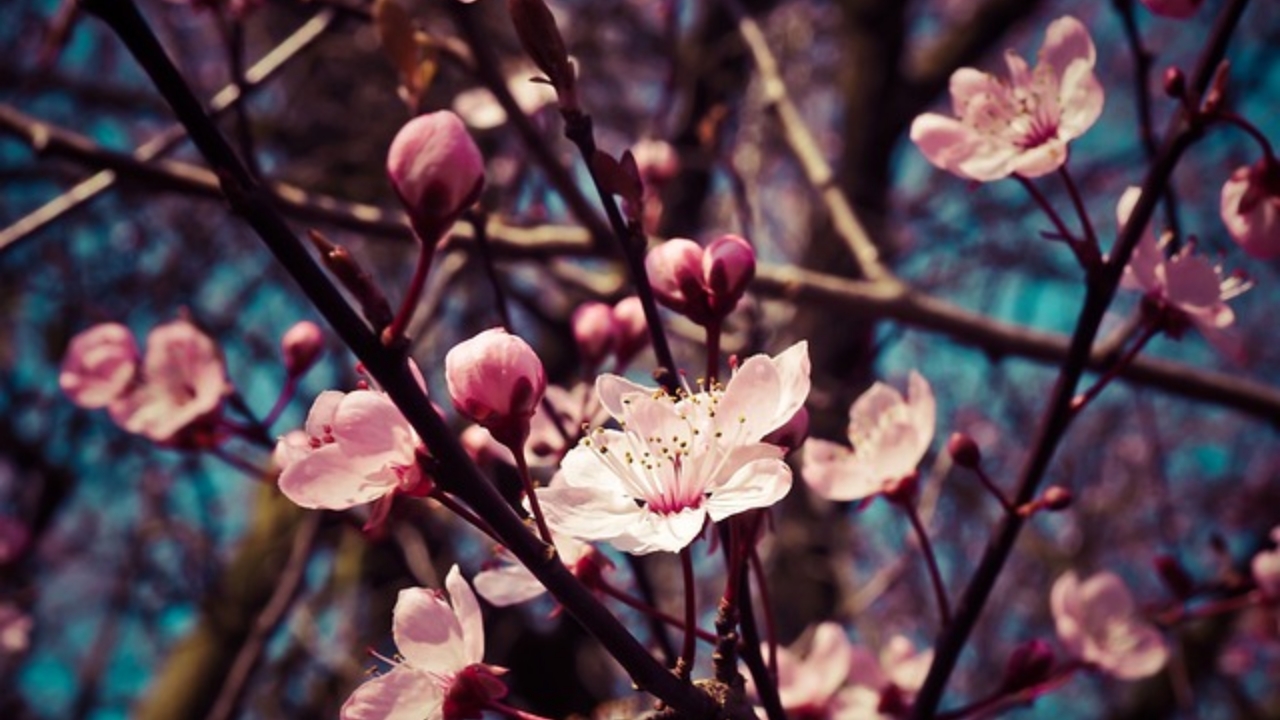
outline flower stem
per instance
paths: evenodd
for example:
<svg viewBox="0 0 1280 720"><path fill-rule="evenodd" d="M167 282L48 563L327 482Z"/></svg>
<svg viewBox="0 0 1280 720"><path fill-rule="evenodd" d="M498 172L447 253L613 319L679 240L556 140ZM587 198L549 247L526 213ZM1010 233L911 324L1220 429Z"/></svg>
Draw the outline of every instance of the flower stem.
<svg viewBox="0 0 1280 720"><path fill-rule="evenodd" d="M680 556L684 589L685 613L684 623L685 629L682 650L676 669L677 675L681 680L689 681L693 664L696 658L696 635L694 631L697 625L696 590L691 552L688 545L680 551Z"/></svg>
<svg viewBox="0 0 1280 720"><path fill-rule="evenodd" d="M1100 255L1094 260L1101 262L1098 240L1090 218L1084 204L1082 196L1065 164L1058 169L1060 177L1064 180L1065 185L1083 229L1085 242L1093 249L1094 253Z"/></svg>
<svg viewBox="0 0 1280 720"><path fill-rule="evenodd" d="M496 543L502 544L502 540L497 535L491 526L452 496L437 487L428 497L438 502L447 509L483 533Z"/></svg>
<svg viewBox="0 0 1280 720"><path fill-rule="evenodd" d="M769 650L767 665L770 675L776 679L778 672L777 662L778 648L778 641L776 625L773 614L767 579L764 573L763 565L757 547L753 544L750 554L751 571L755 576L761 604L761 614L764 620L766 638Z"/></svg>
<svg viewBox="0 0 1280 720"><path fill-rule="evenodd" d="M1071 403L1071 413L1080 413L1086 405L1099 395L1101 391L1127 367L1131 364L1143 348L1161 330L1158 322L1148 321L1142 332L1127 351L1089 388L1084 392L1074 397Z"/></svg>
<svg viewBox="0 0 1280 720"><path fill-rule="evenodd" d="M683 621L664 612L640 600L605 582L601 581L596 587L610 597L633 609L638 611L648 616L656 618L670 626L686 631L687 629ZM708 631L694 627L694 633L698 639L708 643L714 643L718 640L716 635Z"/></svg>
<svg viewBox="0 0 1280 720"><path fill-rule="evenodd" d="M547 524L540 505L524 453L523 447L511 448L517 463L517 467L541 539L547 545L554 548L551 532Z"/></svg>
<svg viewBox="0 0 1280 720"><path fill-rule="evenodd" d="M718 318L711 321L706 327L706 375L705 380L706 388L709 392L716 381L720 364L722 323Z"/></svg>
<svg viewBox="0 0 1280 720"><path fill-rule="evenodd" d="M429 243L426 239L419 237L415 229L414 234L419 243L419 252L409 287L390 325L382 331L382 342L389 347L398 344L404 337L404 333L407 328L420 297L433 260L437 239Z"/></svg>
<svg viewBox="0 0 1280 720"><path fill-rule="evenodd" d="M907 516L917 536L921 546L921 551L926 563L939 611L941 624L944 629L951 624L951 612L950 605L942 579L936 556L926 530L911 499L905 499L894 503L901 507Z"/></svg>
<svg viewBox="0 0 1280 720"><path fill-rule="evenodd" d="M973 468L974 473L976 474L982 484L988 491L991 495L995 497L1003 509L1010 514L1017 514L1017 509L1009 500L1005 494L995 483L979 464Z"/></svg>

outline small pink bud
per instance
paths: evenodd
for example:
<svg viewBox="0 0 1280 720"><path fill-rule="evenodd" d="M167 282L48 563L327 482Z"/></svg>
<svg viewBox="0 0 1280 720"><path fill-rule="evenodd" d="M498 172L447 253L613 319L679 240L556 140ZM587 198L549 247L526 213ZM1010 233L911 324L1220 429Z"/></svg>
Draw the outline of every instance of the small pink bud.
<svg viewBox="0 0 1280 720"><path fill-rule="evenodd" d="M706 292L702 283L702 269L703 249L692 240L677 237L659 245L649 252L645 261L646 271L657 300L672 310L687 315L697 323L700 317L705 317L708 310Z"/></svg>
<svg viewBox="0 0 1280 720"><path fill-rule="evenodd" d="M1073 501L1073 495L1069 489L1057 485L1046 488L1041 499L1044 508L1051 511L1060 511L1069 507Z"/></svg>
<svg viewBox="0 0 1280 720"><path fill-rule="evenodd" d="M1049 643L1039 639L1033 639L1018 646L1011 655L1007 663L1001 689L1004 693L1012 693L1039 685L1049 679L1055 660L1053 651Z"/></svg>
<svg viewBox="0 0 1280 720"><path fill-rule="evenodd" d="M614 349L618 368L625 367L635 355L647 345L649 338L647 322L640 299L634 295L619 301L612 309L616 337Z"/></svg>
<svg viewBox="0 0 1280 720"><path fill-rule="evenodd" d="M139 360L139 352L135 339L126 327L117 323L104 323L92 327L78 334L72 339L62 364L59 381L62 391L78 406L89 409L105 407L122 395L135 376Z"/></svg>
<svg viewBox="0 0 1280 720"><path fill-rule="evenodd" d="M955 432L950 437L947 444L947 449L956 465L964 468L971 469L979 467L982 461L980 449L975 441L965 433Z"/></svg>
<svg viewBox="0 0 1280 720"><path fill-rule="evenodd" d="M546 389L546 377L541 361L531 347L523 340L499 328L493 328L455 346L446 354L445 371L448 390L456 408L463 414L488 429L499 442L516 452L521 452L529 431L530 421Z"/></svg>
<svg viewBox="0 0 1280 720"><path fill-rule="evenodd" d="M281 348L286 370L290 377L299 377L312 367L322 352L324 340L322 331L315 323L308 321L301 321L292 326L282 337Z"/></svg>
<svg viewBox="0 0 1280 720"><path fill-rule="evenodd" d="M1185 97L1186 89L1185 75L1177 66L1170 66L1164 71L1163 80L1163 88L1167 96L1174 99L1181 99Z"/></svg>
<svg viewBox="0 0 1280 720"><path fill-rule="evenodd" d="M1143 4L1154 14L1177 19L1189 18L1195 14L1203 0L1142 0Z"/></svg>
<svg viewBox="0 0 1280 720"><path fill-rule="evenodd" d="M408 122L394 138L388 153L387 172L395 190L405 207L415 231L424 243L431 244L439 240L463 211L476 201L484 185L484 160L461 119L454 113L446 110L422 115Z"/></svg>
<svg viewBox="0 0 1280 720"><path fill-rule="evenodd" d="M617 330L612 308L600 302L588 302L577 309L573 314L571 322L573 334L581 356L585 364L592 367L597 367L612 349L616 342Z"/></svg>
<svg viewBox="0 0 1280 720"><path fill-rule="evenodd" d="M737 235L726 234L711 242L702 256L702 267L706 285L711 295L709 303L713 312L722 317L733 311L755 274L756 262L754 251L745 239Z"/></svg>

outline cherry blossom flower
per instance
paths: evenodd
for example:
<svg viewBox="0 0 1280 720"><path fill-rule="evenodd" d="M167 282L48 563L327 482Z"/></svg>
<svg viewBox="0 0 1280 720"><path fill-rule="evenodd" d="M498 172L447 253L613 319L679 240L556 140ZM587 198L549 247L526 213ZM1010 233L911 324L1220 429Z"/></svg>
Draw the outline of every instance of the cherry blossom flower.
<svg viewBox="0 0 1280 720"><path fill-rule="evenodd" d="M226 377L223 360L213 340L187 320L176 320L156 327L148 335L145 355L140 374L141 380L130 390L113 401L108 408L112 419L127 431L147 437L159 443L183 446L202 447L212 442L207 431L219 414L223 402L232 389Z"/></svg>
<svg viewBox="0 0 1280 720"><path fill-rule="evenodd" d="M541 362L534 350L522 339L499 328L491 328L453 347L446 355L445 371L449 394L458 410L490 431L498 441L510 448L521 448L528 436L530 422L546 390L546 376Z"/></svg>
<svg viewBox="0 0 1280 720"><path fill-rule="evenodd" d="M1248 255L1265 260L1280 257L1280 163L1264 160L1252 166L1244 166L1235 170L1223 187L1221 193L1220 214L1230 236Z"/></svg>
<svg viewBox="0 0 1280 720"><path fill-rule="evenodd" d="M746 510L771 506L791 488L791 471L782 460L783 450L760 440L790 419L804 403L810 387L807 343L798 343L775 358L757 354L744 362L724 387L673 397L614 375L603 375L596 382L597 393L605 409L623 425L621 430L596 429L566 456L556 483L537 492L552 529L585 540L606 540L622 551L639 554L683 549L699 534L708 517L713 523Z"/></svg>
<svg viewBox="0 0 1280 720"><path fill-rule="evenodd" d="M478 198L484 183L484 159L460 118L451 111L440 111L415 117L398 132L388 151L387 172L394 188L408 214L414 229L423 242L432 243L445 233L460 214Z"/></svg>
<svg viewBox="0 0 1280 720"><path fill-rule="evenodd" d="M104 408L124 394L137 372L139 353L134 337L127 327L117 323L102 323L94 326L76 335L72 340L64 357L59 378L60 389L77 405L87 409Z"/></svg>
<svg viewBox="0 0 1280 720"><path fill-rule="evenodd" d="M1050 24L1034 70L1012 50L1005 52L1010 79L1005 81L971 68L961 68L951 76L950 85L955 118L929 112L916 118L909 134L931 164L972 181L992 181L1014 174L1029 178L1043 175L1058 169L1067 159L1067 143L1087 131L1101 114L1105 94L1093 71L1096 58L1095 47L1083 23L1067 15Z"/></svg>
<svg viewBox="0 0 1280 720"><path fill-rule="evenodd" d="M1139 617L1130 592L1118 576L1109 572L1097 573L1081 583L1075 572L1067 572L1056 581L1051 591L1050 602L1058 636L1070 655L1122 680L1134 680L1154 674L1164 666L1168 658L1168 650L1158 630Z"/></svg>
<svg viewBox="0 0 1280 720"><path fill-rule="evenodd" d="M1151 12L1155 14L1178 19L1184 19L1193 16L1197 11L1203 0L1142 0L1142 2Z"/></svg>
<svg viewBox="0 0 1280 720"><path fill-rule="evenodd" d="M340 711L341 720L455 720L477 717L487 704L504 696L507 688L496 678L506 670L483 664L484 634L479 604L455 565L447 575L445 584L451 600L446 601L441 592L422 588L408 588L400 592L393 613L393 636L402 661L394 664L390 671L364 683L353 692Z"/></svg>
<svg viewBox="0 0 1280 720"><path fill-rule="evenodd" d="M779 648L777 658L779 699L788 716L808 720L890 720L893 709L905 709L921 686L932 660L932 651L918 652L909 640L902 636L894 636L882 651L878 660L867 648L852 644L841 626L833 622L823 622L815 628L807 653L802 656L793 648Z"/></svg>
<svg viewBox="0 0 1280 720"><path fill-rule="evenodd" d="M1142 291L1157 312L1161 313L1165 331L1179 339L1188 323L1197 327L1209 342L1230 358L1239 358L1242 352L1240 340L1230 329L1236 319L1226 301L1246 291L1251 285L1238 276L1223 277L1221 267L1194 253L1194 242L1187 242L1171 257L1165 255L1164 248L1173 237L1169 234L1159 243L1151 232L1146 231L1135 248L1122 277L1122 287ZM1141 193L1140 187L1129 187L1121 197L1117 210L1120 227L1124 227Z"/></svg>
<svg viewBox="0 0 1280 720"><path fill-rule="evenodd" d="M884 491L892 483L914 475L933 438L935 427L936 405L930 386L922 376L913 371L908 379L908 394L905 399L896 389L878 381L860 396L850 408L848 434L852 449L839 444L817 439L807 439L802 449L805 481L816 493L829 500L844 501L862 499Z"/></svg>
<svg viewBox="0 0 1280 720"><path fill-rule="evenodd" d="M385 393L370 388L348 392L326 391L317 396L305 423L306 442L292 432L278 442L274 458L283 469L278 482L283 494L301 507L340 510L386 498L375 510L375 516L386 513L392 495L399 493L421 494L431 488L417 463L417 453L422 444L415 431Z"/></svg>
<svg viewBox="0 0 1280 720"><path fill-rule="evenodd" d="M494 563L477 574L473 579L476 592L494 606L503 607L522 603L533 599L546 592L546 587L512 554L504 548L499 548ZM553 537L553 543L560 559L571 572L589 587L596 583L603 572L613 567L613 563L591 545L558 532Z"/></svg>
<svg viewBox="0 0 1280 720"><path fill-rule="evenodd" d="M1257 585L1264 595L1270 598L1280 599L1280 547L1260 552L1254 557L1251 563L1251 571ZM1280 546L1280 525L1271 531L1271 540Z"/></svg>

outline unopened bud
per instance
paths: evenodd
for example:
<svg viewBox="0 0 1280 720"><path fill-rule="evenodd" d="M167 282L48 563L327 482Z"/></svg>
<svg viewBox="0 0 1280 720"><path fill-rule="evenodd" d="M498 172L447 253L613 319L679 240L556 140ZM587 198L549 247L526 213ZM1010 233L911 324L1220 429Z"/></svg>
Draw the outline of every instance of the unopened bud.
<svg viewBox="0 0 1280 720"><path fill-rule="evenodd" d="M1181 69L1175 66L1170 66L1164 71L1163 80L1163 85L1164 91L1169 98L1180 99L1185 98L1186 88L1185 76Z"/></svg>
<svg viewBox="0 0 1280 720"><path fill-rule="evenodd" d="M530 421L546 389L546 378L542 363L532 348L521 339L499 328L493 328L455 346L446 354L445 369L448 390L456 409L490 431L497 440L515 453L523 451L524 442L528 435Z"/></svg>
<svg viewBox="0 0 1280 720"><path fill-rule="evenodd" d="M484 184L484 160L461 119L454 113L446 110L422 115L410 121L397 134L388 152L387 171L395 190L406 210L415 231L424 243L435 244L462 212L477 200Z"/></svg>
<svg viewBox="0 0 1280 720"><path fill-rule="evenodd" d="M1041 499L1044 508L1051 511L1060 511L1069 507L1073 501L1073 495L1070 490L1057 485L1046 488Z"/></svg>
<svg viewBox="0 0 1280 720"><path fill-rule="evenodd" d="M644 348L649 341L648 327L641 300L636 296L630 296L619 301L612 309L614 325L616 335L614 350L619 373L638 352Z"/></svg>
<svg viewBox="0 0 1280 720"><path fill-rule="evenodd" d="M652 288L659 303L700 323L706 319L708 310L706 292L702 285L702 249L692 240L677 237L657 246L646 255L645 267Z"/></svg>
<svg viewBox="0 0 1280 720"><path fill-rule="evenodd" d="M710 292L709 304L713 313L722 316L726 315L734 309L754 276L756 268L755 254L750 244L741 236L726 234L711 242L703 253L702 268L706 285Z"/></svg>
<svg viewBox="0 0 1280 720"><path fill-rule="evenodd" d="M1003 692L1012 693L1038 685L1049 679L1054 665L1054 654L1050 645L1043 640L1033 639L1018 646L1011 655L1007 663L1001 686Z"/></svg>
<svg viewBox="0 0 1280 720"><path fill-rule="evenodd" d="M969 469L976 469L981 465L982 459L980 450L976 442L968 435L962 432L954 432L950 437L947 443L947 450L956 465Z"/></svg>
<svg viewBox="0 0 1280 720"><path fill-rule="evenodd" d="M292 326L282 337L281 349L285 367L290 377L299 377L312 367L322 352L324 340L322 331L315 323L308 321L301 321Z"/></svg>
<svg viewBox="0 0 1280 720"><path fill-rule="evenodd" d="M589 302L579 307L573 314L571 322L573 334L581 357L585 364L595 368L601 363L615 345L617 332L612 308L600 302Z"/></svg>
<svg viewBox="0 0 1280 720"><path fill-rule="evenodd" d="M1169 555L1162 554L1155 557L1153 562L1156 570L1161 579L1174 596L1182 601L1194 596L1196 584L1187 571L1177 559Z"/></svg>

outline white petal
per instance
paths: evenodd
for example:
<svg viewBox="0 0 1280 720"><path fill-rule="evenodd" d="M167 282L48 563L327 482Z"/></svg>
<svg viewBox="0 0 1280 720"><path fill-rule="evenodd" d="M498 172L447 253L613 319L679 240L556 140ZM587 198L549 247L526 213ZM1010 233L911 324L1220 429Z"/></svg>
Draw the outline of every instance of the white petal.
<svg viewBox="0 0 1280 720"><path fill-rule="evenodd" d="M489 570L483 570L472 579L476 592L494 606L504 607L525 602L545 593L546 589L523 565L508 564Z"/></svg>
<svg viewBox="0 0 1280 720"><path fill-rule="evenodd" d="M483 663L484 647L484 632L481 611L473 591L462 576L458 566L454 565L446 576L446 588L450 595L452 606L462 631L463 653L467 664Z"/></svg>
<svg viewBox="0 0 1280 720"><path fill-rule="evenodd" d="M446 674L453 673L472 663L465 652L463 631L454 610L438 591L422 588L408 588L400 591L393 613L393 635L399 652L413 668L423 671Z"/></svg>
<svg viewBox="0 0 1280 720"><path fill-rule="evenodd" d="M431 677L410 667L399 665L387 673L366 682L357 688L344 704L340 712L341 720L418 720L439 716L444 697L442 692Z"/></svg>
<svg viewBox="0 0 1280 720"><path fill-rule="evenodd" d="M634 500L615 492L602 491L580 487L565 486L536 489L540 504L548 522L555 530L583 540L609 540L628 531L645 512Z"/></svg>
<svg viewBox="0 0 1280 720"><path fill-rule="evenodd" d="M704 505L712 520L717 522L727 517L752 509L770 507L787 494L792 484L791 470L788 465L778 457L753 460L742 466L721 486L714 490Z"/></svg>

